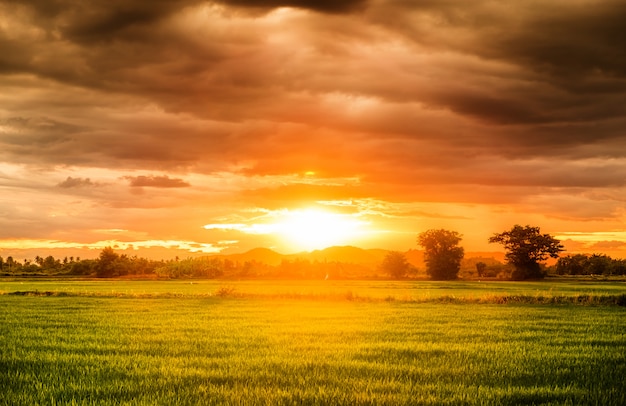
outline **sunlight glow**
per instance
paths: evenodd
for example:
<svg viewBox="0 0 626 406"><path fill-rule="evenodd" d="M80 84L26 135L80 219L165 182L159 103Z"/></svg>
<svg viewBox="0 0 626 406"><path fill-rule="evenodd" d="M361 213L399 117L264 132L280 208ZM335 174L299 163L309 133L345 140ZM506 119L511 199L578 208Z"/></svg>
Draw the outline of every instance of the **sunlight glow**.
<svg viewBox="0 0 626 406"><path fill-rule="evenodd" d="M328 212L320 210L311 209L287 211L283 217L277 224L279 234L288 241L285 241L296 248L307 250L321 249L335 245L349 244L359 237L363 231L363 226L367 224L348 215Z"/></svg>
<svg viewBox="0 0 626 406"><path fill-rule="evenodd" d="M556 238L563 240L567 240L567 239L579 242L588 243L595 243L605 241L617 241L626 242L626 231L610 231L604 232L595 231L591 232L565 232L557 234Z"/></svg>
<svg viewBox="0 0 626 406"><path fill-rule="evenodd" d="M247 234L268 235L274 235L283 240L284 245L294 250L304 250L308 251L330 247L336 245L354 244L369 232L366 227L370 223L360 220L352 215L336 213L318 209L305 209L268 211L261 217L256 218L257 222L250 224L237 223L227 224L208 224L203 227L208 230L230 230L242 232Z"/></svg>

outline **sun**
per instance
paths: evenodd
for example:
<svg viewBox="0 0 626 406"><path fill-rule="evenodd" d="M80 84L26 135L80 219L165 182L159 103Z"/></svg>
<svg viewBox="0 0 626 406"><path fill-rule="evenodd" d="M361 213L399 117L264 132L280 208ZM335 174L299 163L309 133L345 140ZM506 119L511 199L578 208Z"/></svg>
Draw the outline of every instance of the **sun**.
<svg viewBox="0 0 626 406"><path fill-rule="evenodd" d="M355 242L362 234L366 223L348 214L334 213L317 209L302 209L298 210L291 210L284 212L282 217L276 224L276 231L285 239L285 243L295 249L310 251L337 245L346 245Z"/></svg>

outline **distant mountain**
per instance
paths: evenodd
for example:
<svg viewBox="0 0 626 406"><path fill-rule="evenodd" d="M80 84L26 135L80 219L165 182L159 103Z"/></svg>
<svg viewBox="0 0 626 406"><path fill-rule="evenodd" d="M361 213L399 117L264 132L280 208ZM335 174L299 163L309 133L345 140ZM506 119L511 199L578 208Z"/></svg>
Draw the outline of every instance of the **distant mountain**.
<svg viewBox="0 0 626 406"><path fill-rule="evenodd" d="M286 255L278 253L268 248L256 248L244 253L230 254L220 254L212 256L217 258L226 259L236 262L254 261L274 266L279 265L282 261L307 260L313 262L331 262L346 263L365 266L372 268L378 267L390 250L380 249L364 249L352 246L334 246L325 249ZM466 252L465 259L475 258L479 259L483 258L491 261L504 262L504 253L500 252ZM424 254L422 250L412 249L405 252L404 253L409 263L418 268L424 268Z"/></svg>
<svg viewBox="0 0 626 406"><path fill-rule="evenodd" d="M280 264L286 256L267 248L255 248L251 250L244 253L231 254L225 255L214 255L213 257L228 259L235 262L241 262L254 261L274 266Z"/></svg>
<svg viewBox="0 0 626 406"><path fill-rule="evenodd" d="M412 249L404 253L409 263L418 268L420 268L424 267L424 252L421 250Z"/></svg>
<svg viewBox="0 0 626 406"><path fill-rule="evenodd" d="M376 266L380 264L389 251L382 249L366 249L350 246L334 246L325 249L293 254L281 254L267 248L256 248L244 253L230 254L219 254L211 256L217 258L226 259L237 262L254 261L274 266L279 264L283 261L306 260L313 262L333 262L348 263L369 266Z"/></svg>
<svg viewBox="0 0 626 406"><path fill-rule="evenodd" d="M334 246L322 250L318 250L292 255L296 257L321 262L337 262L359 264L379 264L384 258L389 251L381 249L364 249L352 246Z"/></svg>
<svg viewBox="0 0 626 406"><path fill-rule="evenodd" d="M504 263L505 261L505 253L503 252L467 252L465 253L465 257L466 259L473 258L480 258L488 260L494 260L498 262Z"/></svg>

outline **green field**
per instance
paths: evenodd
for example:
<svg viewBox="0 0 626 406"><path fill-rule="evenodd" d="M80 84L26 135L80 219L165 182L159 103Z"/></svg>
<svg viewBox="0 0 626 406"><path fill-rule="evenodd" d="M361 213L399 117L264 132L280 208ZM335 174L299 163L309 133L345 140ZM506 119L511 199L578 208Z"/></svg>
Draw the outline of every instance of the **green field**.
<svg viewBox="0 0 626 406"><path fill-rule="evenodd" d="M0 280L0 390L0 405L124 404L133 405L274 404L413 405L557 404L626 405L624 378L626 371L626 306L598 305L592 298L626 294L624 283L384 282L199 281L195 282L27 280ZM506 297L547 298L571 297L577 300L534 304L497 300Z"/></svg>
<svg viewBox="0 0 626 406"><path fill-rule="evenodd" d="M626 283L622 281L610 283L590 280L580 281L569 281L565 280L532 282L514 282L492 281L481 282L467 281L442 282L424 281L374 281L342 280L318 281L287 280L275 281L253 280L232 281L226 280L156 280L62 279L6 278L0 280L0 294L20 292L26 294L41 294L45 292L56 295L79 296L124 297L138 298L145 297L174 297L195 298L219 296L226 292L229 296L253 298L289 298L334 299L351 298L358 299L411 301L420 302L444 299L477 300L484 299L488 302L498 297L527 297L531 298L576 297L601 297L626 295Z"/></svg>

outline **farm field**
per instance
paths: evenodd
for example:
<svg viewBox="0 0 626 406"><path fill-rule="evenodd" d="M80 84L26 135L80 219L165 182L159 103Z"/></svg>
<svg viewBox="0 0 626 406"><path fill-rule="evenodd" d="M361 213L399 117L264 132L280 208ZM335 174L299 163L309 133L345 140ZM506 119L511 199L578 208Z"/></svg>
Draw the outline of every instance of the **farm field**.
<svg viewBox="0 0 626 406"><path fill-rule="evenodd" d="M10 279L0 279L0 294L20 292L30 293L43 292L73 296L153 297L209 297L226 294L230 296L285 298L335 299L356 298L377 300L388 299L403 301L426 301L444 298L475 299L505 296L551 297L558 296L606 296L626 294L626 282L620 281L611 283L589 280L584 281L550 280L536 282L478 281L456 281L452 282L420 281L300 280L138 280L100 279L68 279L56 278L44 279L22 278Z"/></svg>
<svg viewBox="0 0 626 406"><path fill-rule="evenodd" d="M62 404L191 405L252 404L415 405L584 404L626 405L623 377L626 373L626 307L575 301L561 304L541 304L473 302L473 298L523 295L530 297L567 296L574 297L623 295L626 291L624 283L382 282L334 281L330 284L286 281L193 281L139 281L1 280L0 289L0 404L13 405ZM438 298L467 298L467 302L439 302Z"/></svg>

